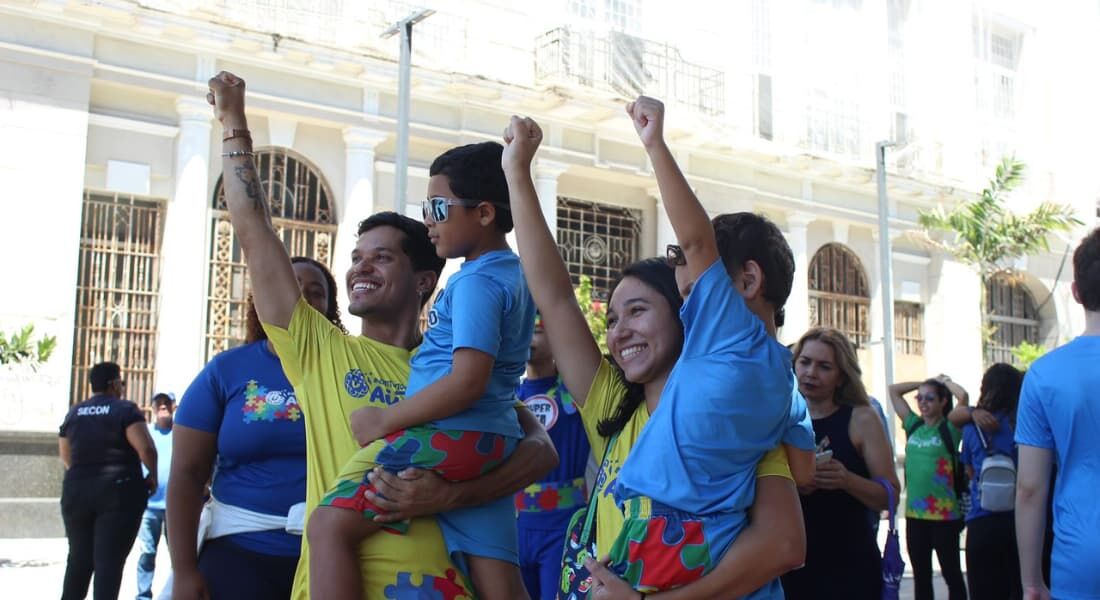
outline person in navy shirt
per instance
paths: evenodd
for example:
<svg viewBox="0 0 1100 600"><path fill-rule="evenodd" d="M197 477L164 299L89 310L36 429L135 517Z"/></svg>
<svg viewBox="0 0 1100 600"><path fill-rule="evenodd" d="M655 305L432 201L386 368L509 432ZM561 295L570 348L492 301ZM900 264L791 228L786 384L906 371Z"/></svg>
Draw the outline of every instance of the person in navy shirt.
<svg viewBox="0 0 1100 600"><path fill-rule="evenodd" d="M532 598L546 600L555 598L561 577L561 562L563 542L572 514L586 503L585 472L589 461L590 447L577 406L558 373L540 318L536 316L527 366L527 376L516 390L516 395L540 421L549 434L559 457L559 465L539 481L516 494L515 501L518 519L520 567L526 589Z"/></svg>
<svg viewBox="0 0 1100 600"><path fill-rule="evenodd" d="M84 599L94 572L94 598L117 598L126 558L134 542L147 499L158 487L157 452L147 428L143 411L135 403L122 399L126 386L118 363L106 362L94 365L89 373L92 397L71 407L59 429L59 454L65 469L61 498L61 509L69 550L62 592L63 600ZM142 476L142 464L149 474Z"/></svg>
<svg viewBox="0 0 1100 600"><path fill-rule="evenodd" d="M1100 478L1100 423L1097 391L1100 386L1100 233L1100 228L1093 230L1075 250L1073 261L1074 271L1073 296L1085 309L1085 329L1079 337L1035 360L1025 376L1018 411L1015 439L1019 447L1019 466L1017 476L1016 523L1022 583L1026 597L1040 599L1054 597L1071 599L1100 598L1100 512L1095 510L1096 483ZM1053 494L1054 537L1050 589L1044 584L1041 569L1048 488L1054 462L1059 466Z"/></svg>
<svg viewBox="0 0 1100 600"><path fill-rule="evenodd" d="M306 500L306 437L303 417L293 390L249 300L245 345L219 353L207 364L184 393L175 417L175 444L167 513L175 598L289 598L300 552L301 534L287 531L293 520L287 518L294 506ZM232 534L206 539L200 553L196 545L205 486L212 474L211 501L283 522L285 526L234 526ZM325 266L309 258L295 257L292 262L304 299L341 329L335 281ZM216 532L222 527L215 516L211 529Z"/></svg>

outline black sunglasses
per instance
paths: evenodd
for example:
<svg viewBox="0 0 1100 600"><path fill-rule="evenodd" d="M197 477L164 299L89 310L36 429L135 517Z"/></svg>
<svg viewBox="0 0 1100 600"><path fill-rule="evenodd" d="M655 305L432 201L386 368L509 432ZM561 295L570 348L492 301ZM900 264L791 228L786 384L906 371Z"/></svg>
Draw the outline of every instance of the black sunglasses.
<svg viewBox="0 0 1100 600"><path fill-rule="evenodd" d="M449 206L477 207L481 202L468 200L450 198L439 196L434 196L426 199L422 203L423 217L425 221L430 220L436 223L443 223L449 218Z"/></svg>
<svg viewBox="0 0 1100 600"><path fill-rule="evenodd" d="M667 264L671 267L683 266L686 265L686 259L681 246L674 244L670 244L666 246L666 255L665 259Z"/></svg>

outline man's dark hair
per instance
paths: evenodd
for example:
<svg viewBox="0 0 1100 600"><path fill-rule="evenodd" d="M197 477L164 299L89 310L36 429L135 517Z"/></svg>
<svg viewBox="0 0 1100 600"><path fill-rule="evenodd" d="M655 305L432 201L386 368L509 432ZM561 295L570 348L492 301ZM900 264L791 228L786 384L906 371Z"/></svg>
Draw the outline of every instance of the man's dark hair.
<svg viewBox="0 0 1100 600"><path fill-rule="evenodd" d="M1014 423L1021 390L1024 373L1012 366L1005 363L994 363L985 373L981 381L980 394L977 406L993 413L1007 414Z"/></svg>
<svg viewBox="0 0 1100 600"><path fill-rule="evenodd" d="M446 261L437 255L435 248L430 239L427 226L420 222L392 211L387 211L374 214L359 223L358 236L377 227L384 226L392 227L401 231L405 234L401 244L402 251L409 257L414 271L433 271L437 277L441 274ZM421 309L428 302L432 295L428 293L421 297Z"/></svg>
<svg viewBox="0 0 1100 600"><path fill-rule="evenodd" d="M1074 273L1074 278L1081 301L1085 309L1090 312L1100 312L1100 226L1085 237L1075 251L1073 259Z"/></svg>
<svg viewBox="0 0 1100 600"><path fill-rule="evenodd" d="M171 396L165 393L158 393L153 396L151 404L154 410L158 410L161 405L165 405L170 409L174 407L175 403Z"/></svg>
<svg viewBox="0 0 1100 600"><path fill-rule="evenodd" d="M778 227L765 216L747 212L720 214L711 221L715 231L718 250L727 271L733 276L740 272L746 262L752 260L760 266L764 276L763 287L763 297L775 306L775 326L781 327L785 319L783 308L790 294L795 270L794 257L789 245Z"/></svg>
<svg viewBox="0 0 1100 600"><path fill-rule="evenodd" d="M106 392L111 382L121 379L121 370L118 364L111 362L102 362L93 366L89 372L89 380L93 393L99 393Z"/></svg>
<svg viewBox="0 0 1100 600"><path fill-rule="evenodd" d="M429 176L442 175L447 177L449 186L459 199L471 201L488 202L496 208L495 224L500 232L507 233L513 229L513 222L510 209L508 187L501 164L503 146L496 142L483 142L452 148L436 158L431 165L429 171Z"/></svg>

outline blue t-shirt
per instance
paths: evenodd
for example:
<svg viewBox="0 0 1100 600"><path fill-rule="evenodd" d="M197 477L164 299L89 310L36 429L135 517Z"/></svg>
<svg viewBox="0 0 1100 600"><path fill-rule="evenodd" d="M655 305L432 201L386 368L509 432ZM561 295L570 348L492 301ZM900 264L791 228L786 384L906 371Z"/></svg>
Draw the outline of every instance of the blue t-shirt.
<svg viewBox="0 0 1100 600"><path fill-rule="evenodd" d="M815 433L813 429L812 419L809 414L805 399L798 388L797 383L792 371L792 393L789 420L787 428L783 435L782 442L798 450L812 451L816 449Z"/></svg>
<svg viewBox="0 0 1100 600"><path fill-rule="evenodd" d="M980 483L981 466L988 454L979 436L983 436L990 452L1011 457L1015 464L1018 458L1017 448L1015 443L1013 425L1007 413L994 414L1000 425L999 429L992 433L984 431L979 432L975 425L969 424L962 429L962 446L959 457L964 466L970 466L973 470L974 476L970 478L971 505L969 511L965 517L966 522L994 514L981 508Z"/></svg>
<svg viewBox="0 0 1100 600"><path fill-rule="evenodd" d="M172 429L162 430L154 423L148 425L149 431L154 443L157 453L157 467L158 487L155 493L148 498L147 508L165 510L166 492L170 470L172 451ZM143 467L143 475L147 475L147 470Z"/></svg>
<svg viewBox="0 0 1100 600"><path fill-rule="evenodd" d="M583 483L590 453L590 446L578 408L558 375L537 379L524 379L516 392L517 396L539 420L548 433L560 458L558 465L537 482L517 494L517 507L520 525L541 526L561 521L564 527L575 510L586 504Z"/></svg>
<svg viewBox="0 0 1100 600"><path fill-rule="evenodd" d="M533 331L535 307L528 290L518 258L510 249L487 252L476 259L464 262L459 272L451 276L444 290L429 312L428 325L423 341L411 362L411 372L406 393L408 398L451 372L454 351L463 348L474 349L495 357L492 373L484 395L468 409L433 423L437 428L470 431L484 431L521 439L522 433L514 408L516 388L525 370Z"/></svg>
<svg viewBox="0 0 1100 600"><path fill-rule="evenodd" d="M1034 361L1025 376L1018 409L1015 440L1018 444L1052 450L1059 466L1054 488L1053 505L1055 539L1052 552L1051 591L1059 599L1100 599L1100 513L1095 506L1097 483L1100 479L1100 403L1097 399L1100 382L1100 336L1081 336Z"/></svg>
<svg viewBox="0 0 1100 600"><path fill-rule="evenodd" d="M294 391L284 374L276 355L269 350L265 341L259 341L219 353L204 368L185 392L175 416L175 424L217 434L218 452L211 493L221 502L268 515L286 515L292 505L306 501L306 438L304 420ZM300 553L301 538L282 529L233 535L231 540L248 549L270 555L295 556Z"/></svg>
<svg viewBox="0 0 1100 600"><path fill-rule="evenodd" d="M619 474L616 500L643 495L675 509L698 515L730 512L741 524L754 497L756 466L766 453L776 447L790 427L793 378L791 352L772 338L735 289L720 259L699 277L680 311L684 327L684 348L668 379L660 401Z"/></svg>

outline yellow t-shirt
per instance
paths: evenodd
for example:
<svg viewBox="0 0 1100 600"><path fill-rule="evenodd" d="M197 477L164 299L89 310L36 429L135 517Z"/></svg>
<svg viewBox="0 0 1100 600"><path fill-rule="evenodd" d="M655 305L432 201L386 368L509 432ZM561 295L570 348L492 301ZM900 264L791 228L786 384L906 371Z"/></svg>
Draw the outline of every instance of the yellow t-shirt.
<svg viewBox="0 0 1100 600"><path fill-rule="evenodd" d="M343 466L359 448L350 427L349 418L353 411L365 405L389 406L404 398L411 351L381 343L362 336L347 336L301 298L295 308L288 331L270 324L263 324L288 379L292 384L304 415L307 434L307 516L314 509ZM462 577L450 560L438 525L432 517L411 520L408 532L404 536L378 532L360 546L360 569L363 579L364 598L377 598L431 595L437 591L447 598L471 598ZM303 535L301 556L295 577L292 598L303 600L309 597L308 567L309 551L307 540Z"/></svg>
<svg viewBox="0 0 1100 600"><path fill-rule="evenodd" d="M624 515L614 502L612 489L622 465L650 417L649 409L643 403L633 414L620 433L617 442L608 455L606 463L602 464L595 485L596 501L596 543L598 556L606 556L625 523ZM597 430L598 424L612 416L627 390L605 358L598 369L584 404L580 409L582 420L591 445L593 455L599 459L604 456L609 439L600 435ZM784 447L779 446L766 454L757 467L757 478L768 476L778 476L793 480Z"/></svg>

